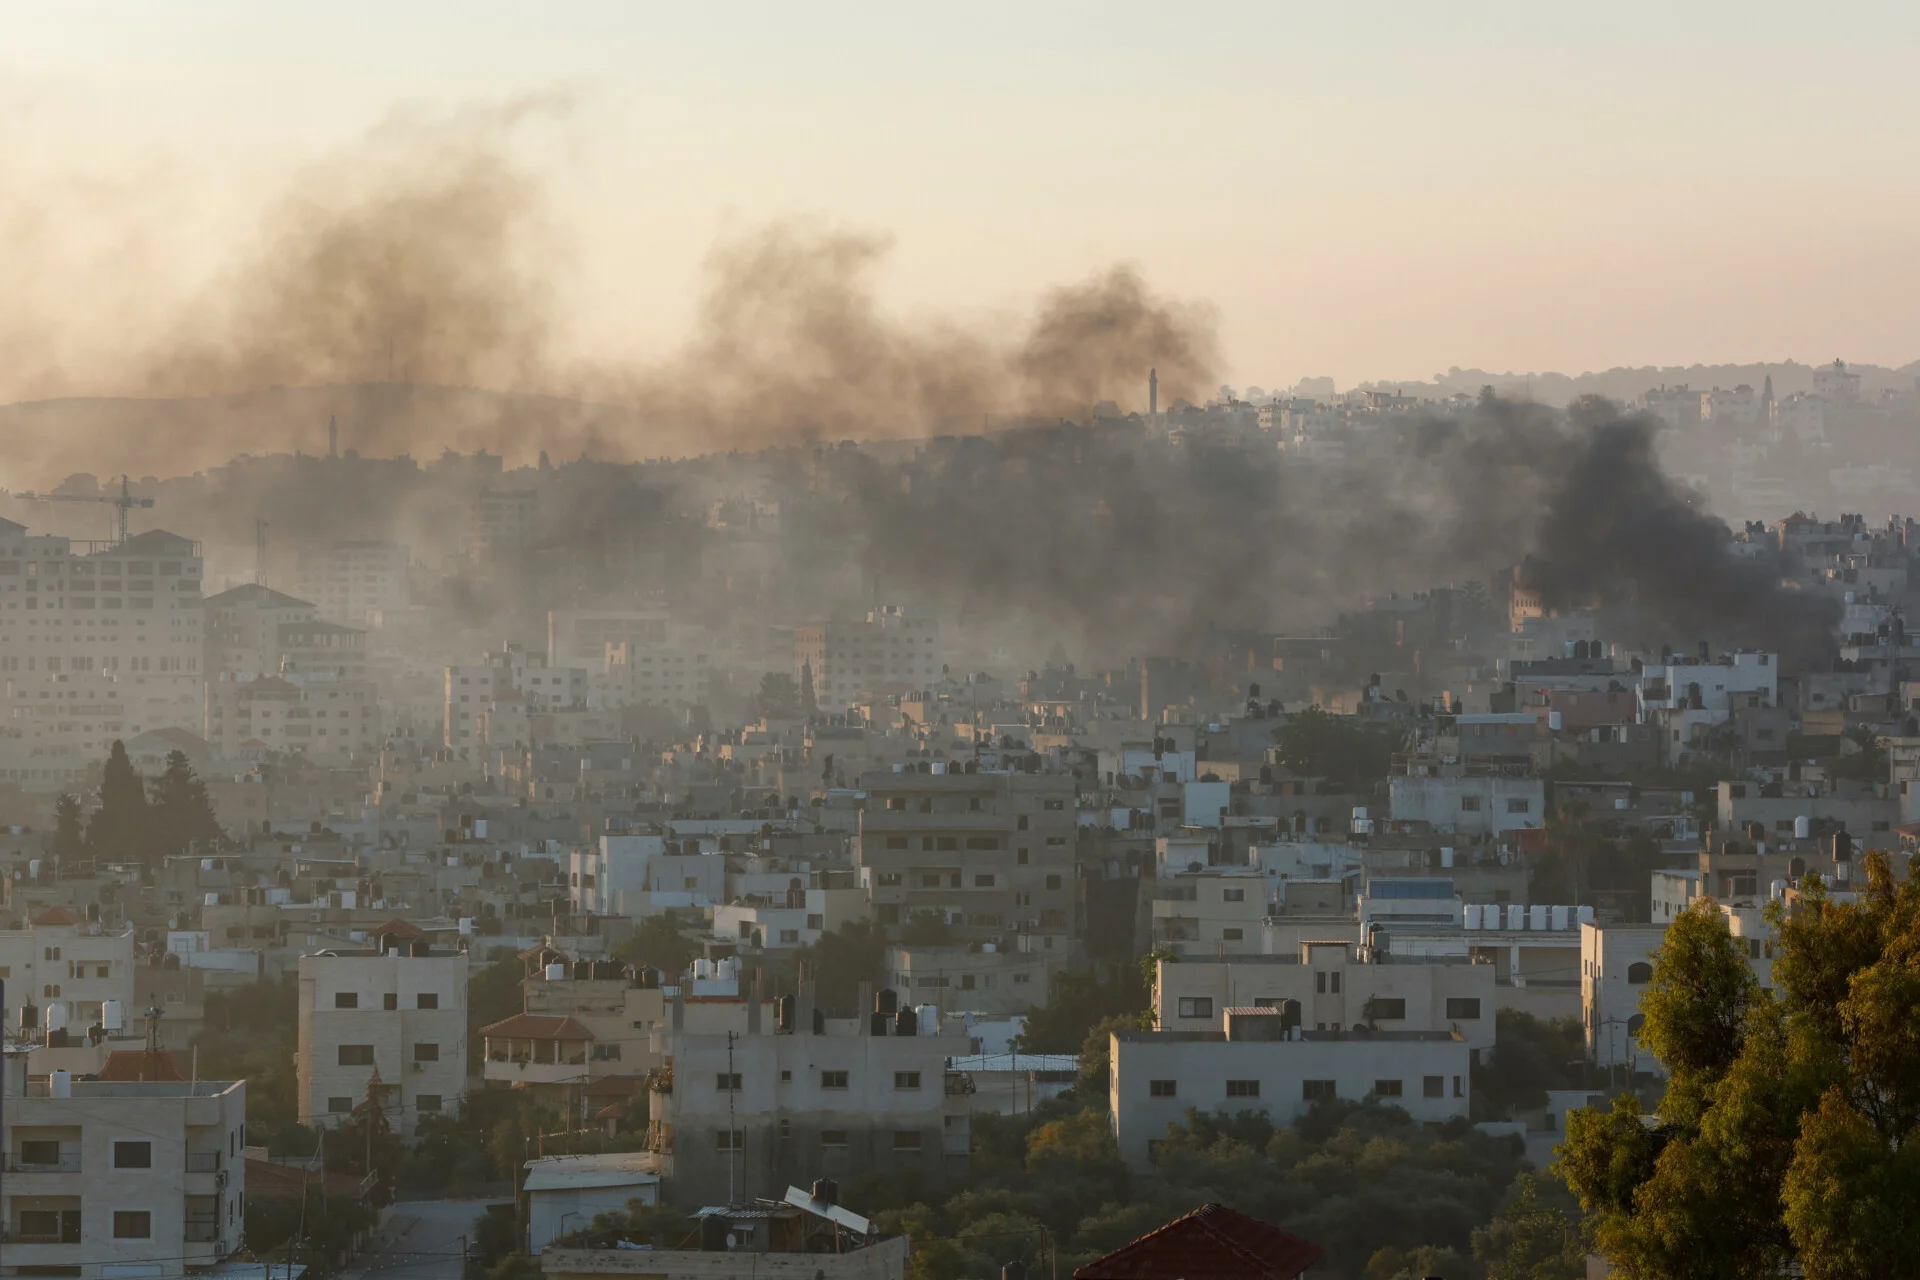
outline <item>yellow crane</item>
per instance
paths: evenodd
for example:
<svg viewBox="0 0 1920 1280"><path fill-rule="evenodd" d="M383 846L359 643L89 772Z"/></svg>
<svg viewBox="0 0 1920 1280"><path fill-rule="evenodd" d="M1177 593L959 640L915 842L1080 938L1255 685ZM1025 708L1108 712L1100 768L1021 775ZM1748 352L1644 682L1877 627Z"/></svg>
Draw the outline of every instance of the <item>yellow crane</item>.
<svg viewBox="0 0 1920 1280"><path fill-rule="evenodd" d="M153 497L137 497L131 494L129 477L122 475L117 493L110 491L103 495L45 494L28 492L14 493L13 498L29 501L103 503L116 507L116 537L113 543L115 547L124 545L128 538L129 511L136 508L151 509L155 504Z"/></svg>

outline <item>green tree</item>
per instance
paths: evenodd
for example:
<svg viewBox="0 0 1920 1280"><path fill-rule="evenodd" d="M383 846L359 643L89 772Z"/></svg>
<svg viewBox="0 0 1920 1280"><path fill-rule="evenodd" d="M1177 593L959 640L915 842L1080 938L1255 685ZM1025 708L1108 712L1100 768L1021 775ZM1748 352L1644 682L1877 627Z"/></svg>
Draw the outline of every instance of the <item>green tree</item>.
<svg viewBox="0 0 1920 1280"><path fill-rule="evenodd" d="M866 981L877 991L884 985L887 938L884 930L877 924L865 921L851 921L834 930L823 933L816 943L799 951L799 958L813 984L817 1007L830 1016L863 1016L869 1011L858 1007L859 984Z"/></svg>
<svg viewBox="0 0 1920 1280"><path fill-rule="evenodd" d="M756 708L761 715L771 718L781 719L796 717L801 711L801 696L797 682L791 674L780 672L767 672L761 677L755 700Z"/></svg>
<svg viewBox="0 0 1920 1280"><path fill-rule="evenodd" d="M479 1029L511 1017L524 1011L523 980L525 976L525 963L508 948L498 948L489 964L468 979L468 1045L470 1066L475 1075L480 1072L484 1045Z"/></svg>
<svg viewBox="0 0 1920 1280"><path fill-rule="evenodd" d="M159 856L171 856L190 851L196 844L215 845L223 835L205 783L195 774L185 753L176 749L169 753L163 773L148 783L149 846Z"/></svg>
<svg viewBox="0 0 1920 1280"><path fill-rule="evenodd" d="M1655 959L1653 976L1641 998L1641 1011L1646 1020L1640 1039L1682 1082L1694 1077L1708 1083L1724 1073L1741 1051L1747 1013L1759 997L1758 983L1745 955L1734 941L1716 902L1703 896L1671 923Z"/></svg>
<svg viewBox="0 0 1920 1280"><path fill-rule="evenodd" d="M56 859L69 860L83 856L86 849L83 811L79 798L70 794L62 794L57 798L55 806L55 826L50 851Z"/></svg>
<svg viewBox="0 0 1920 1280"><path fill-rule="evenodd" d="M1135 1018L1150 1013L1150 992L1138 966L1130 963L1112 966L1106 974L1096 970L1062 972L1054 977L1047 1004L1028 1008L1023 1031L1014 1039L1017 1052L1063 1054L1080 1052L1095 1027L1112 1018Z"/></svg>
<svg viewBox="0 0 1920 1280"><path fill-rule="evenodd" d="M1296 775L1324 778L1335 788L1342 791L1362 790L1389 773L1398 740L1393 733L1363 725L1355 717L1334 715L1315 706L1293 714L1286 724L1273 731L1277 762Z"/></svg>
<svg viewBox="0 0 1920 1280"><path fill-rule="evenodd" d="M1584 1082L1585 1039L1583 1027L1577 1019L1545 1019L1514 1009L1500 1009L1495 1012L1496 1034L1493 1052L1475 1061L1472 1067L1473 1103L1477 1115L1489 1119L1507 1119L1514 1111L1544 1106L1548 1090L1579 1088Z"/></svg>
<svg viewBox="0 0 1920 1280"><path fill-rule="evenodd" d="M1523 1173L1515 1182L1507 1203L1486 1227L1474 1230L1472 1244L1474 1257L1487 1267L1487 1280L1582 1280L1586 1274L1586 1252L1573 1206L1551 1203L1538 1177ZM1565 1190L1560 1190L1559 1199L1566 1200Z"/></svg>
<svg viewBox="0 0 1920 1280"><path fill-rule="evenodd" d="M114 740L104 767L100 796L101 802L89 821L88 842L97 856L110 861L142 861L148 856L148 819L145 789L141 777L133 766L122 741Z"/></svg>
<svg viewBox="0 0 1920 1280"><path fill-rule="evenodd" d="M668 914L646 916L617 949L618 958L647 965L670 977L682 974L700 951L700 944L682 935Z"/></svg>

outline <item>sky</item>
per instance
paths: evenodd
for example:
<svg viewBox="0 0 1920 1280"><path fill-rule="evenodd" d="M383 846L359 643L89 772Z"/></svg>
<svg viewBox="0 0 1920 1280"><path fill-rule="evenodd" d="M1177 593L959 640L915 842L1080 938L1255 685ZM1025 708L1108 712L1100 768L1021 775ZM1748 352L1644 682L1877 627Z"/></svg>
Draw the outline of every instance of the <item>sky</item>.
<svg viewBox="0 0 1920 1280"><path fill-rule="evenodd" d="M1277 387L1307 376L1411 381L1455 365L1513 372L1838 356L1892 366L1914 360L1920 250L1920 6L1881 4L1195 3L748 4L407 2L0 0L0 186L61 193L58 222L86 246L71 266L42 264L36 304L55 328L100 302L80 270L180 291L219 268L278 187L402 111L446 112L534 93L571 103L514 138L542 175L557 246L551 270L571 342L588 354L665 350L686 330L708 246L730 230L796 215L892 236L881 293L903 315L979 317L1019 310L1049 286L1131 262L1162 292L1214 306L1231 382Z"/></svg>

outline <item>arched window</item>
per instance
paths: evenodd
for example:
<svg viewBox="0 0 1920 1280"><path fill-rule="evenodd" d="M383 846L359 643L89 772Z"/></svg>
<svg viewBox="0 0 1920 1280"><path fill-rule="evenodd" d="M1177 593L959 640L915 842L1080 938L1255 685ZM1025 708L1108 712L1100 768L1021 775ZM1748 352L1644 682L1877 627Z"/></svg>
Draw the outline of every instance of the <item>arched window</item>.
<svg viewBox="0 0 1920 1280"><path fill-rule="evenodd" d="M1636 1013L1627 1021L1627 1031L1630 1036L1638 1037L1645 1023L1645 1015Z"/></svg>
<svg viewBox="0 0 1920 1280"><path fill-rule="evenodd" d="M1796 856L1789 861L1789 879L1796 884L1802 880L1806 874L1806 863L1803 857Z"/></svg>
<svg viewBox="0 0 1920 1280"><path fill-rule="evenodd" d="M1649 982L1653 972L1651 964L1641 961L1630 965L1627 972L1627 980L1630 985L1643 985Z"/></svg>

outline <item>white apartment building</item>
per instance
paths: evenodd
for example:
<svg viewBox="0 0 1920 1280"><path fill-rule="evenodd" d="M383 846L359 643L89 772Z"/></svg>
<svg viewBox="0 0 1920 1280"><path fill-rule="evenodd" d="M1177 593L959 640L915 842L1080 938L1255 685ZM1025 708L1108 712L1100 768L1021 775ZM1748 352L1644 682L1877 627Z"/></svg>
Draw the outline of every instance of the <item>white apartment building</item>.
<svg viewBox="0 0 1920 1280"><path fill-rule="evenodd" d="M808 669L813 674L815 699L822 707L842 707L863 697L893 691L929 687L941 677L943 662L937 619L891 606L869 612L863 620L831 622L794 629L793 673L797 680Z"/></svg>
<svg viewBox="0 0 1920 1280"><path fill-rule="evenodd" d="M71 1080L64 1071L28 1082L25 1054L8 1054L0 1063L5 1121L0 1147L5 1163L0 1221L5 1229L4 1258L9 1275L73 1277L82 1280L178 1275L212 1268L241 1245L244 1232L245 1159L245 1082L140 1082Z"/></svg>
<svg viewBox="0 0 1920 1280"><path fill-rule="evenodd" d="M894 1033L906 1022L919 1026L915 1015L816 1020L810 992L803 991L786 1004L790 1020L763 1018L761 1001L748 999L746 1034L691 1030L685 994L674 1001L665 1038L669 1077L653 1084L650 1138L676 1202L719 1204L780 1196L788 1185L807 1185L820 1176L842 1179L910 1170L936 1185L965 1170L970 1148L969 1108L961 1081L949 1081L947 1062L972 1050L966 1036Z"/></svg>
<svg viewBox="0 0 1920 1280"><path fill-rule="evenodd" d="M449 666L444 671L443 744L450 748L469 748L484 744L483 724L496 703L514 694L520 706L531 712L586 706L590 674L583 668L548 666L545 655L509 644L499 651L487 653L482 664Z"/></svg>
<svg viewBox="0 0 1920 1280"><path fill-rule="evenodd" d="M197 543L157 529L139 534L120 544L75 542L63 537L31 536L16 522L0 520L0 692L5 714L4 730L27 750L39 754L77 751L94 757L103 754L113 740L164 727L198 730L202 663L202 561Z"/></svg>
<svg viewBox="0 0 1920 1280"><path fill-rule="evenodd" d="M405 607L409 602L409 551L404 545L378 540L350 540L332 543L329 547L303 549L297 561L294 590L317 606L320 616L330 622L364 628L375 618Z"/></svg>
<svg viewBox="0 0 1920 1280"><path fill-rule="evenodd" d="M1546 819L1544 781L1536 777L1510 777L1487 775L1447 777L1395 776L1390 779L1390 810L1393 821L1427 821L1435 831L1470 836L1502 836L1518 830L1542 827Z"/></svg>
<svg viewBox="0 0 1920 1280"><path fill-rule="evenodd" d="M1666 923L1639 925L1581 925L1580 967L1582 1019L1589 1060L1601 1067L1624 1066L1631 1070L1665 1072L1656 1059L1639 1044L1638 1037L1645 1020L1639 1009L1640 995L1653 976L1654 956L1664 941Z"/></svg>
<svg viewBox="0 0 1920 1280"><path fill-rule="evenodd" d="M1293 1121L1321 1100L1373 1100L1403 1108L1419 1123L1441 1123L1469 1115L1471 1056L1465 1037L1451 1032L1382 1031L1369 1033L1284 1030L1282 1015L1272 1008L1236 1008L1226 1011L1224 1031L1134 1031L1113 1033L1110 1044L1110 1110L1121 1157L1136 1171L1151 1169L1157 1144L1164 1139L1169 1123L1183 1121L1187 1111L1263 1113L1278 1125Z"/></svg>
<svg viewBox="0 0 1920 1280"><path fill-rule="evenodd" d="M335 1125L364 1100L377 1073L389 1122L403 1137L412 1135L421 1115L452 1111L464 1094L467 1079L466 1008L468 961L465 953L428 953L413 926L396 921L378 931L387 952L322 953L299 958L299 1119L304 1125Z"/></svg>
<svg viewBox="0 0 1920 1280"><path fill-rule="evenodd" d="M104 1004L117 1000L124 1014L134 1009L134 934L131 928L116 932L78 919L64 908L53 906L32 917L25 930L0 931L0 979L5 982L6 1026L34 1032L39 1039L51 1024L77 1038L102 1020Z"/></svg>
<svg viewBox="0 0 1920 1280"><path fill-rule="evenodd" d="M1218 867L1198 872L1180 872L1155 881L1150 905L1152 938L1155 949L1169 949L1178 955L1259 954L1263 944L1262 924L1268 911L1268 879L1259 869L1248 867Z"/></svg>
<svg viewBox="0 0 1920 1280"><path fill-rule="evenodd" d="M1313 1031L1364 1030L1460 1033L1473 1053L1494 1047L1497 997L1494 965L1454 960L1384 957L1361 959L1355 947L1343 941L1305 942L1293 956L1239 956L1223 962L1202 960L1159 961L1154 1001L1155 1027L1164 1031L1224 1031L1227 1009L1272 1008L1290 1025Z"/></svg>
<svg viewBox="0 0 1920 1280"><path fill-rule="evenodd" d="M664 855L665 839L657 834L627 835L602 834L596 847L574 848L568 854L569 901L575 911L600 915L649 915L646 893L649 884L648 873L652 862ZM720 859L717 877L724 886L724 859Z"/></svg>
<svg viewBox="0 0 1920 1280"><path fill-rule="evenodd" d="M713 908L712 934L716 939L768 951L790 950L818 943L822 934L871 915L867 896L863 890L808 888L797 894L774 901L726 903Z"/></svg>
<svg viewBox="0 0 1920 1280"><path fill-rule="evenodd" d="M235 761L257 752L299 752L315 763L342 762L354 752L376 752L383 740L378 688L369 681L268 676L246 681L214 680L207 682L204 737L217 755Z"/></svg>

